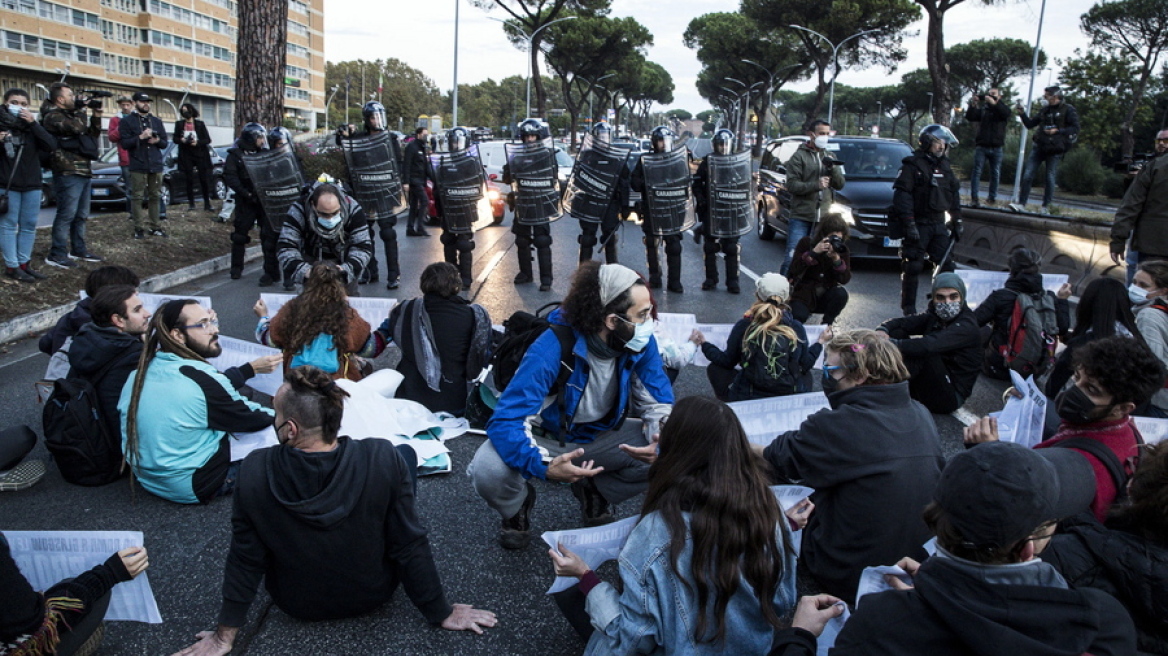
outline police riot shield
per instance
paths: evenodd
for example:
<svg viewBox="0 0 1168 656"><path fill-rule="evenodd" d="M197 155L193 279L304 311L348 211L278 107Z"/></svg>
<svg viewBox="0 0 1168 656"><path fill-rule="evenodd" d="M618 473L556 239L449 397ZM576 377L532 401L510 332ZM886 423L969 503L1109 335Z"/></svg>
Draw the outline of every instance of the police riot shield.
<svg viewBox="0 0 1168 656"><path fill-rule="evenodd" d="M348 168L350 184L352 194L362 207L369 221L394 216L406 209L397 157L389 132L382 131L351 139L341 138L342 148Z"/></svg>
<svg viewBox="0 0 1168 656"><path fill-rule="evenodd" d="M557 219L562 215L560 204L560 188L558 183L554 150L540 143L506 143L505 150L515 195L515 204L514 211L516 223L526 225L541 225Z"/></svg>
<svg viewBox="0 0 1168 656"><path fill-rule="evenodd" d="M281 148L241 153L244 166L255 187L269 226L278 234L281 230L286 216L290 207L300 199L304 185L299 164L289 144Z"/></svg>
<svg viewBox="0 0 1168 656"><path fill-rule="evenodd" d="M737 237L752 231L755 218L751 151L745 150L736 154L722 155L711 154L706 158L708 173L709 224L706 229L712 238L728 238Z"/></svg>
<svg viewBox="0 0 1168 656"><path fill-rule="evenodd" d="M691 176L686 149L683 145L667 153L645 153L641 160L645 185L644 201L651 230L655 235L666 236L680 233L692 227L695 222L694 204L691 192Z"/></svg>
<svg viewBox="0 0 1168 656"><path fill-rule="evenodd" d="M444 229L454 233L471 233L476 222L483 218L490 220L491 214L490 204L486 194L486 180L484 170L479 158L477 146L472 146L463 151L434 153L429 157L436 185Z"/></svg>
<svg viewBox="0 0 1168 656"><path fill-rule="evenodd" d="M602 222L612 200L612 196L630 151L626 149L615 147L606 142L594 140L592 135L586 135L564 193L563 206L565 212L582 221L594 223Z"/></svg>

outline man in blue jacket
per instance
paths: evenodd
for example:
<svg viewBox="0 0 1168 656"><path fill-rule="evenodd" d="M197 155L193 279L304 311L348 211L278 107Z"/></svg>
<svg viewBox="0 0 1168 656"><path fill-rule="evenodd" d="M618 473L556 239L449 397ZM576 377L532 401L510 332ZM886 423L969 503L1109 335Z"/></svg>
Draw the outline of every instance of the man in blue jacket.
<svg viewBox="0 0 1168 656"><path fill-rule="evenodd" d="M142 239L148 231L152 236L167 237L160 224L160 202L163 179L163 151L168 145L167 133L161 119L151 114L151 97L144 92L137 92L132 96L136 111L119 122L120 145L129 153L131 216L134 226L134 238ZM149 217L148 228L144 220L147 213Z"/></svg>
<svg viewBox="0 0 1168 656"><path fill-rule="evenodd" d="M477 492L503 519L498 538L504 548L521 549L531 540L530 512L535 502L535 488L527 479L535 478L572 483L572 491L580 502L586 526L613 521L608 507L645 491L649 466L633 458L625 449L645 446L674 400L653 335L652 300L643 278L625 266L591 261L581 264L561 308L548 316L552 326L531 344L515 375L504 390L487 428L488 440L479 448L468 470ZM563 386L556 386L563 366L570 371ZM640 415L642 422L624 422L631 410ZM571 345L571 358L562 356ZM633 386L634 376L642 385Z"/></svg>

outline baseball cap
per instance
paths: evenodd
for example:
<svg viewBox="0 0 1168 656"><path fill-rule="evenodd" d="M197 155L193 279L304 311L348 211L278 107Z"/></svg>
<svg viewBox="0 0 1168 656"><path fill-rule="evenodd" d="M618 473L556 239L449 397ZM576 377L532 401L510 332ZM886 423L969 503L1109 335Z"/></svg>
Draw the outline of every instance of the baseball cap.
<svg viewBox="0 0 1168 656"><path fill-rule="evenodd" d="M756 295L759 300L765 301L772 297L778 297L783 302L787 301L789 297L790 287L787 278L778 273L771 272L765 274L759 278L756 284Z"/></svg>
<svg viewBox="0 0 1168 656"><path fill-rule="evenodd" d="M943 470L933 498L945 512L950 522L970 545L979 548L1008 547L1030 536L1036 528L1049 521L1062 519L1088 509L1095 495L1095 479L1090 465L1082 454L1069 449L1057 448L1031 449L1017 443L992 442L979 445L955 456Z"/></svg>
<svg viewBox="0 0 1168 656"><path fill-rule="evenodd" d="M122 95L123 96L119 96L116 102L119 104L125 102L133 102L133 100L130 96Z"/></svg>
<svg viewBox="0 0 1168 656"><path fill-rule="evenodd" d="M134 92L132 99L134 102L147 101L147 102L152 100L150 96L144 92L140 91L135 93Z"/></svg>

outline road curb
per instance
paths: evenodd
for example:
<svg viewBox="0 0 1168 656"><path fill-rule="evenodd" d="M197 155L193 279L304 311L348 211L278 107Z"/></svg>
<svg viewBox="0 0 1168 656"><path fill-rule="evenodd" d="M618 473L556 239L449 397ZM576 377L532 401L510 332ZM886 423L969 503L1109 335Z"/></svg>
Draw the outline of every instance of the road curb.
<svg viewBox="0 0 1168 656"><path fill-rule="evenodd" d="M15 317L0 326L0 344L16 341L48 329L55 325L59 319L75 307L75 302ZM204 276L230 268L230 255L228 254L170 272L153 276L141 282L139 289L144 292L159 292ZM246 250L245 262L250 262L262 257L261 247L253 246Z"/></svg>

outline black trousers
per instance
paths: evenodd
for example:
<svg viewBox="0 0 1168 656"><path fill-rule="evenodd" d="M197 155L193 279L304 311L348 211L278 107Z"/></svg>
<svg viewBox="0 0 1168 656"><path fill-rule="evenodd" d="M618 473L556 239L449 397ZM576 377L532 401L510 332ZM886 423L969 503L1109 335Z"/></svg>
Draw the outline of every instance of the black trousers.
<svg viewBox="0 0 1168 656"><path fill-rule="evenodd" d="M906 367L910 375L910 396L919 402L934 414L949 414L960 408L964 401L955 389L940 355L922 358L904 357Z"/></svg>
<svg viewBox="0 0 1168 656"><path fill-rule="evenodd" d="M415 231L422 230L429 208L429 201L426 191L426 183L425 179L416 180L412 179L409 182L409 192L408 196L409 204L409 214L407 226L408 230Z"/></svg>
<svg viewBox="0 0 1168 656"><path fill-rule="evenodd" d="M939 271L948 272L955 270L955 264L951 252L947 258L946 253L950 245L950 235L943 223L917 223L921 240L910 242L906 239L900 250L902 270L901 309L906 316L916 313L916 305L919 295L919 275L925 271L926 258L935 267L944 260Z"/></svg>
<svg viewBox="0 0 1168 656"><path fill-rule="evenodd" d="M800 300L793 300L790 305L793 317L801 323L806 323L811 314L817 312L823 315L823 324L832 324L845 308L849 298L847 290L841 284L829 289L817 290L816 298L813 304L809 305Z"/></svg>
<svg viewBox="0 0 1168 656"><path fill-rule="evenodd" d="M251 239L250 232L258 221L260 229L260 241L263 254L263 264L264 274L273 282L281 280L282 276L277 256L277 244L280 234L271 227L261 208L258 204L242 200L237 200L233 224L231 259L231 271L242 271L246 248Z"/></svg>
<svg viewBox="0 0 1168 656"><path fill-rule="evenodd" d="M195 207L194 185L195 179L193 170L197 169L205 207L210 207L211 194L213 190L211 164L208 157L202 159L191 157L180 156L178 160L179 167L184 175L189 207Z"/></svg>

